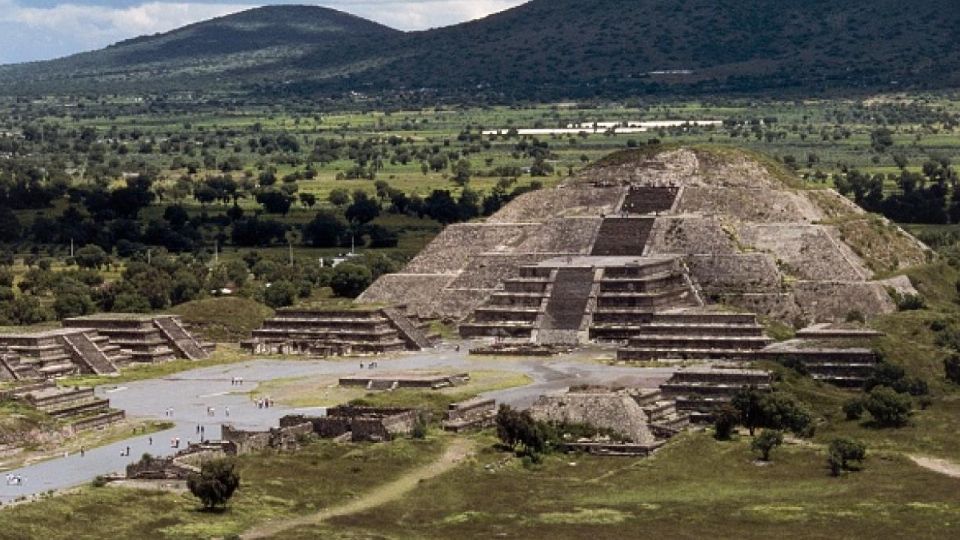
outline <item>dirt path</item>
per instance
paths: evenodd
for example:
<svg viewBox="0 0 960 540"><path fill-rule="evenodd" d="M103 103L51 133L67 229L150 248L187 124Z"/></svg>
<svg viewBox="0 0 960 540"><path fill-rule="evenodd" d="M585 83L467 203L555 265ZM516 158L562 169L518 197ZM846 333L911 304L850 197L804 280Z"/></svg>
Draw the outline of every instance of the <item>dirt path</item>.
<svg viewBox="0 0 960 540"><path fill-rule="evenodd" d="M921 456L915 455L909 455L908 457L919 466L938 473L954 478L960 478L960 464L955 463L947 460Z"/></svg>
<svg viewBox="0 0 960 540"><path fill-rule="evenodd" d="M439 459L429 464L414 470L391 482L377 488L355 500L345 504L328 508L311 515L280 521L262 524L241 535L241 539L248 540L274 537L293 528L320 523L331 518L358 513L377 507L397 499L415 489L420 482L440 475L452 469L472 454L474 450L474 444L471 440L457 438L449 445Z"/></svg>

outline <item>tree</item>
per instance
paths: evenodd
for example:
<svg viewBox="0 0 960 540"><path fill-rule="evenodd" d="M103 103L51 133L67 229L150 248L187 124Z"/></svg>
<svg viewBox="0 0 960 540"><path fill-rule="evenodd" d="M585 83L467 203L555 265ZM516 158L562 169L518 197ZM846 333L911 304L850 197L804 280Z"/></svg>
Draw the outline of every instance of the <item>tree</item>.
<svg viewBox="0 0 960 540"><path fill-rule="evenodd" d="M292 282L285 280L280 280L272 283L264 289L264 303L273 308L287 307L293 305L296 300L298 291L297 287Z"/></svg>
<svg viewBox="0 0 960 540"><path fill-rule="evenodd" d="M328 202L335 206L340 207L344 206L350 203L351 200L349 192L345 189L341 188L337 188L330 191L328 198Z"/></svg>
<svg viewBox="0 0 960 540"><path fill-rule="evenodd" d="M315 195L311 193L300 193L299 197L302 204L307 207L312 208L316 204L317 200Z"/></svg>
<svg viewBox="0 0 960 540"><path fill-rule="evenodd" d="M860 463L866 458L866 448L862 443L848 439L838 438L833 440L829 446L828 453L828 465L833 476L839 476L842 471L846 471L859 470L859 467L854 468L849 463L853 461Z"/></svg>
<svg viewBox="0 0 960 540"><path fill-rule="evenodd" d="M864 404L865 409L871 414L877 426L882 427L898 427L906 424L911 414L912 404L909 396L901 394L886 386L879 386L871 390Z"/></svg>
<svg viewBox="0 0 960 540"><path fill-rule="evenodd" d="M765 421L764 412L761 402L764 396L754 387L749 387L741 388L734 396L731 401L731 405L736 408L739 414L739 422L743 425L748 428L750 435L753 436L757 428L763 426Z"/></svg>
<svg viewBox="0 0 960 540"><path fill-rule="evenodd" d="M784 440L783 432L778 430L764 430L759 436L752 441L751 446L753 450L761 453L761 461L769 461L771 453L773 449L782 445Z"/></svg>
<svg viewBox="0 0 960 540"><path fill-rule="evenodd" d="M549 439L547 431L543 424L534 420L528 411L517 411L506 405L502 405L499 409L496 418L497 435L503 443L512 449L521 448L520 454L534 457L548 450Z"/></svg>
<svg viewBox="0 0 960 540"><path fill-rule="evenodd" d="M365 192L357 191L353 197L353 202L346 210L345 215L348 220L353 223L362 224L368 223L380 215L380 208L376 201L370 198Z"/></svg>
<svg viewBox="0 0 960 540"><path fill-rule="evenodd" d="M730 440L734 429L740 420L740 416L738 410L730 404L724 404L715 411L714 416L715 438L718 440Z"/></svg>
<svg viewBox="0 0 960 540"><path fill-rule="evenodd" d="M96 245L88 245L77 250L74 257L77 265L83 268L97 269L104 265L108 260L108 255L103 249Z"/></svg>
<svg viewBox="0 0 960 540"><path fill-rule="evenodd" d="M193 473L188 477L187 486L192 494L199 499L208 511L220 506L224 508L240 485L240 477L234 462L228 459L214 459L202 463L200 473Z"/></svg>
<svg viewBox="0 0 960 540"><path fill-rule="evenodd" d="M349 298L355 298L361 294L366 288L370 286L373 280L371 271L366 266L350 263L342 263L335 268L330 282L330 286L335 294L340 297Z"/></svg>
<svg viewBox="0 0 960 540"><path fill-rule="evenodd" d="M303 227L303 237L305 242L313 247L335 247L341 245L343 239L346 235L348 230L347 224L337 215L332 212L325 210L320 210L313 219Z"/></svg>
<svg viewBox="0 0 960 540"><path fill-rule="evenodd" d="M266 212L272 214L279 214L286 215L289 211L293 199L289 196L277 190L269 190L259 193L256 197L257 202L261 204Z"/></svg>
<svg viewBox="0 0 960 540"><path fill-rule="evenodd" d="M955 353L944 360L944 367L947 380L955 384L960 384L960 354Z"/></svg>
<svg viewBox="0 0 960 540"><path fill-rule="evenodd" d="M858 420L861 418L864 411L864 400L858 397L847 400L843 405L843 410L847 420Z"/></svg>
<svg viewBox="0 0 960 540"><path fill-rule="evenodd" d="M4 206L0 206L0 242L12 243L21 240L21 225L15 213L9 208Z"/></svg>

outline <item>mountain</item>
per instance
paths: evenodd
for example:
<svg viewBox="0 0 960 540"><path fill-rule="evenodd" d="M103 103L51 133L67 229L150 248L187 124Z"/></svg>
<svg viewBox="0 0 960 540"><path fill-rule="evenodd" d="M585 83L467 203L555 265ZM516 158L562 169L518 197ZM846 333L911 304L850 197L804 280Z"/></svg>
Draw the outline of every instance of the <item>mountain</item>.
<svg viewBox="0 0 960 540"><path fill-rule="evenodd" d="M126 40L98 51L83 53L56 60L0 67L0 87L15 91L66 91L180 89L200 89L211 83L222 89L244 88L257 81L302 74L289 72L289 67L306 55L329 71L357 56L364 59L381 54L370 46L398 37L402 32L343 12L314 6L271 6L246 11L194 24L166 33Z"/></svg>
<svg viewBox="0 0 960 540"><path fill-rule="evenodd" d="M331 93L351 90L373 93L430 89L443 95L492 95L523 99L666 93L741 92L759 93L849 91L915 88L949 88L960 84L960 4L952 0L755 0L533 0L524 5L475 21L422 32L402 32L329 9L303 6L269 6L193 25L172 32L129 40L98 51L47 62L0 67L0 91L7 93L34 91L150 91L172 89L240 90L260 92Z"/></svg>

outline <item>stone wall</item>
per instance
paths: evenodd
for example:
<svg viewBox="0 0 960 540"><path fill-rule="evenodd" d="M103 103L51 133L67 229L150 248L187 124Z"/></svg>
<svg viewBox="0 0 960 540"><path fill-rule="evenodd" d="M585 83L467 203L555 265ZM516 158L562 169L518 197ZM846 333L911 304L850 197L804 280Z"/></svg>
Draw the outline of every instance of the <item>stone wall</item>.
<svg viewBox="0 0 960 540"><path fill-rule="evenodd" d="M802 280L847 281L863 281L872 274L848 247L834 240L821 226L787 225L767 225L752 224L741 226L739 232L741 243L761 251L769 252L776 257L785 273Z"/></svg>
<svg viewBox="0 0 960 540"><path fill-rule="evenodd" d="M614 213L625 191L623 187L594 188L593 186L573 185L528 193L517 198L489 219L488 223L542 222L561 214L591 216L597 216Z"/></svg>
<svg viewBox="0 0 960 540"><path fill-rule="evenodd" d="M775 292L781 289L781 275L771 255L755 253L756 254L724 255L696 255L688 257L687 261L691 275L695 278L706 294L737 292Z"/></svg>
<svg viewBox="0 0 960 540"><path fill-rule="evenodd" d="M655 439L648 426L646 413L633 397L625 393L619 392L593 393L572 393L555 396L541 396L530 409L531 415L537 420L550 422L587 424L597 428L609 429L627 438L634 443L645 444L653 443Z"/></svg>
<svg viewBox="0 0 960 540"><path fill-rule="evenodd" d="M734 217L742 221L762 223L792 223L801 222L811 223L823 218L818 208L806 198L791 190L775 190L687 186L682 192L678 212L684 214L721 215Z"/></svg>
<svg viewBox="0 0 960 540"><path fill-rule="evenodd" d="M656 220L647 245L647 255L682 254L738 254L738 248L731 235L724 230L719 219L713 218L689 217L679 218L661 217Z"/></svg>

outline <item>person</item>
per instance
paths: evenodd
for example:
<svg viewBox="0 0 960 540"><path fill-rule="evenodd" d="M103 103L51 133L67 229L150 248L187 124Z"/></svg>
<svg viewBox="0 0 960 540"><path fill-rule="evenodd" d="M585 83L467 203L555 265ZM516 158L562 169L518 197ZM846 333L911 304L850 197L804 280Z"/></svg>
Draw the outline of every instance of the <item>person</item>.
<svg viewBox="0 0 960 540"><path fill-rule="evenodd" d="M152 436L148 438L148 445L152 446L153 441Z"/></svg>
<svg viewBox="0 0 960 540"><path fill-rule="evenodd" d="M229 407L225 407L225 416L228 417L230 416L230 412Z"/></svg>
<svg viewBox="0 0 960 540"><path fill-rule="evenodd" d="M85 455L85 447L83 446L81 446L79 452L81 457L84 457Z"/></svg>

